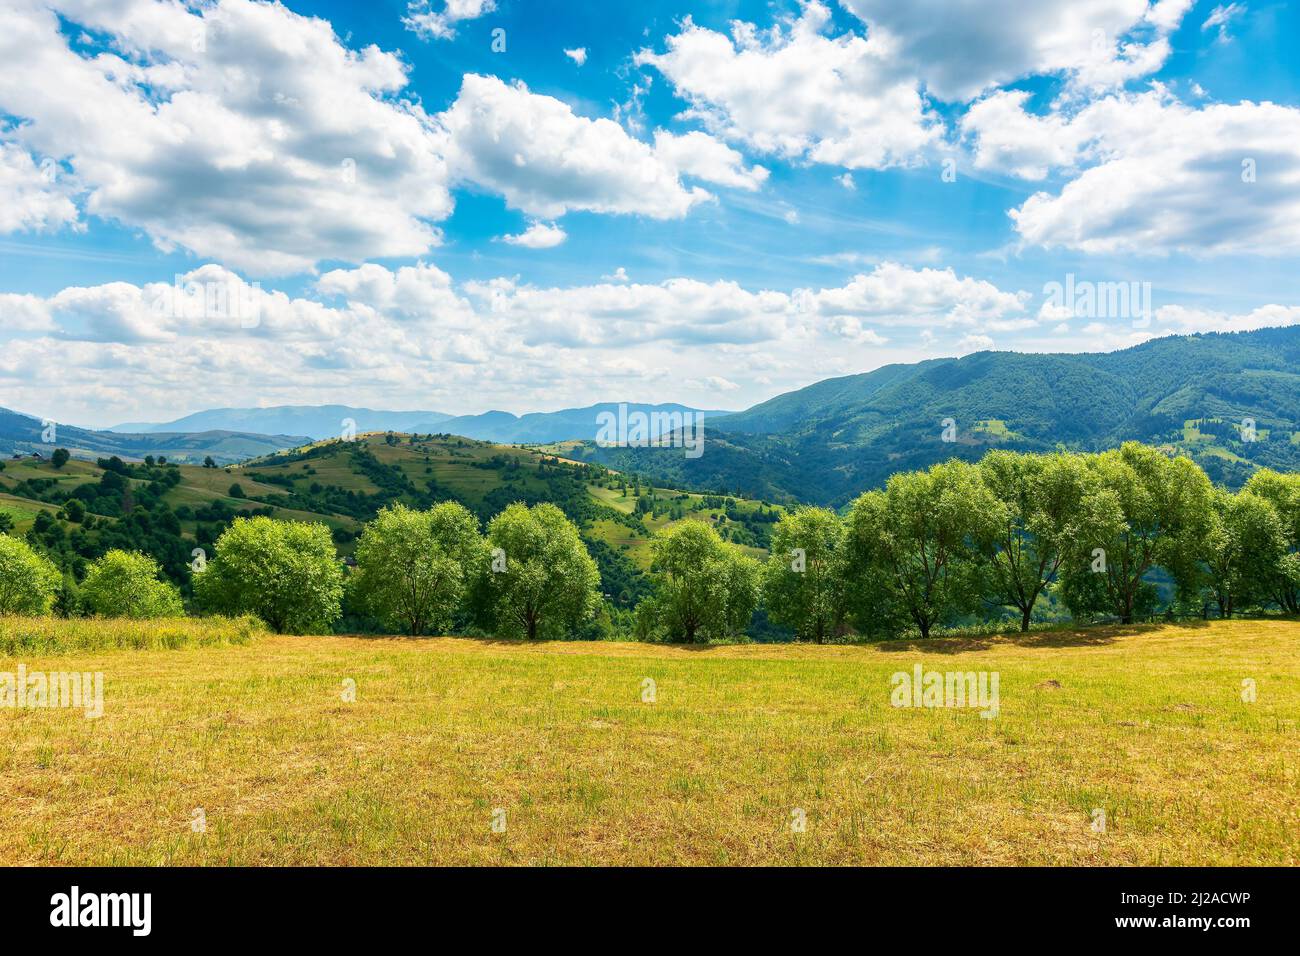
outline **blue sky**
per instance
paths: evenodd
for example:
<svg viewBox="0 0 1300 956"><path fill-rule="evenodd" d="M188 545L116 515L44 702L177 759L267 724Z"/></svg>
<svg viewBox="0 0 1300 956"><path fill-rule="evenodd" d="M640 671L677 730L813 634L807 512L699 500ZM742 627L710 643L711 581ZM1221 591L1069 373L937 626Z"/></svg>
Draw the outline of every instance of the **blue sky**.
<svg viewBox="0 0 1300 956"><path fill-rule="evenodd" d="M168 418L211 406L332 402L474 413L495 406L519 412L622 399L738 408L833 374L985 348L1064 351L1124 347L1155 335L1300 322L1295 263L1300 250L1300 13L1288 3L1109 0L965 2L526 3L521 0L263 4L242 0L187 5L146 0L18 0L0 15L0 210L0 405L85 424ZM1123 284L1150 307L1113 314L1047 303L1047 283ZM215 287L245 298L244 316L211 301Z"/></svg>

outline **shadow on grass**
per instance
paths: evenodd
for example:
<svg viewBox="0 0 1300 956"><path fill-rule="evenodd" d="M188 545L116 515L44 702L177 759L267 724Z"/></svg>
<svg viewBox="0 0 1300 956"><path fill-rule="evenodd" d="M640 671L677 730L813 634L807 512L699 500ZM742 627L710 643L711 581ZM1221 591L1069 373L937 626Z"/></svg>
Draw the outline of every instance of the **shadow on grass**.
<svg viewBox="0 0 1300 956"><path fill-rule="evenodd" d="M487 635L463 634L429 635L347 633L330 636L367 641L396 641L416 643L438 640L452 640L483 645L509 647L562 647L575 644L673 648L692 651L705 651L739 646L772 647L801 646L792 642L752 643L730 642L707 644L702 643L646 642L629 639L625 640L537 639L531 641L525 638L505 638Z"/></svg>
<svg viewBox="0 0 1300 956"><path fill-rule="evenodd" d="M1027 632L1011 631L985 635L937 637L925 640L917 639L899 639L876 642L870 645L881 651L893 653L922 651L927 653L952 654L989 649L996 646L1035 648L1056 648L1102 646L1111 644L1120 638L1150 633L1169 627L1178 627L1188 629L1203 629L1210 625L1210 621L1196 620L1172 624L1162 623L1115 625L1098 625L1086 627L1056 629Z"/></svg>
<svg viewBox="0 0 1300 956"><path fill-rule="evenodd" d="M407 643L421 643L444 640L451 640L482 644L509 646L541 646L553 643L570 643L566 641L551 641L539 640L531 642L522 638L517 639L492 636L467 634L429 634L415 635L395 633L372 633L357 632L331 635L333 636L364 641L385 642L397 641Z"/></svg>
<svg viewBox="0 0 1300 956"><path fill-rule="evenodd" d="M824 645L871 648L884 653L915 653L956 654L999 647L1058 648L1104 646L1112 644L1118 639L1152 633L1163 629L1176 628L1192 631L1206 629L1218 621L1198 619L1174 622L1096 625L1077 627L1054 627L1022 633L1017 630L978 635L954 635L934 637L929 639L906 638ZM558 639L542 639L531 641L521 638L504 638L486 635L447 635L423 636L368 634L349 634L340 636L363 640L417 642L446 639L506 647L552 647L576 643L638 645L643 642L632 641L587 642ZM719 644L656 642L644 646L672 648L695 652L706 652L740 645L728 643ZM742 646L761 647L818 646L804 643L756 642ZM1296 618L1271 617L1264 620L1284 621Z"/></svg>

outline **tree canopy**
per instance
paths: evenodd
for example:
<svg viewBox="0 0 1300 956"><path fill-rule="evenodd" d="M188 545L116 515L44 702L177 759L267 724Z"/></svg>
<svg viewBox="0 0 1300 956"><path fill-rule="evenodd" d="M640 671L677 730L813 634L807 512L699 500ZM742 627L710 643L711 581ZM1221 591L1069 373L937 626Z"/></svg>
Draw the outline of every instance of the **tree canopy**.
<svg viewBox="0 0 1300 956"><path fill-rule="evenodd" d="M722 541L715 529L703 520L688 520L659 532L652 543L654 595L643 604L649 628L659 629L671 640L691 642L734 636L748 625L759 600L760 566L737 547Z"/></svg>
<svg viewBox="0 0 1300 956"><path fill-rule="evenodd" d="M238 519L216 541L216 554L195 577L195 592L200 604L211 610L234 615L249 613L257 615L278 633L305 633L327 629L340 616L344 575L327 525L282 521L260 517Z"/></svg>
<svg viewBox="0 0 1300 956"><path fill-rule="evenodd" d="M541 636L558 636L590 619L600 600L598 568L582 541L576 526L555 506L546 502L529 507L515 502L493 518L488 527L489 564L481 594L480 613L485 622L502 633L535 639Z"/></svg>
<svg viewBox="0 0 1300 956"><path fill-rule="evenodd" d="M62 578L54 564L23 541L5 534L0 534L0 614L44 615L49 613L61 583Z"/></svg>
<svg viewBox="0 0 1300 956"><path fill-rule="evenodd" d="M154 559L140 553L112 550L92 564L80 589L80 600L88 613L106 617L151 618L183 615L184 607L179 590L173 584L159 579L160 567Z"/></svg>
<svg viewBox="0 0 1300 956"><path fill-rule="evenodd" d="M835 512L820 508L805 508L781 517L773 534L771 552L764 569L763 590L771 619L776 623L790 628L798 638L823 643L841 633L846 612L847 566L844 545L844 524Z"/></svg>
<svg viewBox="0 0 1300 956"><path fill-rule="evenodd" d="M400 629L412 635L443 631L450 627L457 611L470 592L475 578L486 572L485 548L477 518L463 506L454 502L445 502L425 511L417 511L400 504L381 510L375 520L367 524L358 542L352 588L360 603L389 627Z"/></svg>

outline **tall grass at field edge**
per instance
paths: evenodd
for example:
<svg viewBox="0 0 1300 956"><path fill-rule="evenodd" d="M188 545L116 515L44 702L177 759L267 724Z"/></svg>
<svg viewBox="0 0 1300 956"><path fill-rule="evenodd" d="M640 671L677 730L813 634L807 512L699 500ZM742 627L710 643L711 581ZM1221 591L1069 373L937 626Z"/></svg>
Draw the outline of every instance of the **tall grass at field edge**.
<svg viewBox="0 0 1300 956"><path fill-rule="evenodd" d="M106 650L169 650L182 648L248 644L266 632L264 624L253 616L225 617L140 619L73 618L0 616L0 655L30 654L34 655Z"/></svg>

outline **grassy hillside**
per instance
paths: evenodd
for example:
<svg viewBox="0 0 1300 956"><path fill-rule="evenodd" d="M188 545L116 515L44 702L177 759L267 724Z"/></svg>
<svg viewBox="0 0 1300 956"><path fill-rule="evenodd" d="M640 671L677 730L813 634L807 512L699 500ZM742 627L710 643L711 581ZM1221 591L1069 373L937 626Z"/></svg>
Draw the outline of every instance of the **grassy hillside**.
<svg viewBox="0 0 1300 956"><path fill-rule="evenodd" d="M724 537L758 555L763 554L780 509L760 502L682 492L566 459L563 448L502 446L449 435L361 435L357 442L324 442L302 450L253 461L229 470L241 482L248 479L273 492L258 499L309 511L334 511L365 521L381 506L397 501L423 508L439 500L457 500L476 513L484 524L512 501L556 503L576 522L600 566L605 592L617 606L631 607L645 591L644 574L651 562L650 537L654 531L684 519L710 520ZM335 535L345 553L352 548L347 533Z"/></svg>
<svg viewBox="0 0 1300 956"><path fill-rule="evenodd" d="M22 656L29 670L103 671L103 717L88 721L77 710L0 710L0 864L625 864L1189 865L1300 864L1300 716L1300 681L1295 667L1300 623L1237 621L1199 626L1130 627L988 639L841 647L759 645L700 649L613 643L523 644L462 639L259 638L247 646ZM926 670L995 671L1000 675L1000 714L990 721L967 709L893 708L890 676L919 664ZM1254 704L1241 700L1245 677L1258 685ZM655 682L654 702L642 701L647 677ZM1106 812L1105 832L1094 829L1095 809ZM12 671L19 661L0 654L0 671ZM804 833L791 828L797 810L807 819Z"/></svg>
<svg viewBox="0 0 1300 956"><path fill-rule="evenodd" d="M18 534L34 533L48 550L78 575L85 563L113 546L145 551L157 557L172 580L186 587L193 548L211 550L219 534L238 515L266 514L281 519L324 522L331 527L340 555L351 554L361 526L383 506L398 502L421 508L443 500L459 500L486 522L511 502L554 502L577 522L601 570L605 591L616 606L631 607L645 592L652 532L681 520L699 519L711 521L723 536L756 555L763 554L780 509L759 502L681 492L565 459L563 449L502 446L445 435L421 437L375 434L350 442L317 443L227 468L71 460L60 469L43 460L6 461L0 473L0 509ZM88 515L80 521L70 520L70 499L81 503Z"/></svg>
<svg viewBox="0 0 1300 956"><path fill-rule="evenodd" d="M1237 488L1259 464L1290 471L1300 468L1300 326L1253 332L1164 338L1116 353L1049 355L983 352L964 357L885 367L869 373L826 380L721 419L707 429L704 455L690 460L679 450L581 448L574 456L637 471L671 483L775 499L841 504L897 471L921 468L951 457L977 460L991 445L1046 452L1060 446L1080 450L1102 450L1132 440L1184 449L1217 481ZM1242 431L1242 422L1255 421L1254 441ZM951 418L956 432L945 436L943 423Z"/></svg>

